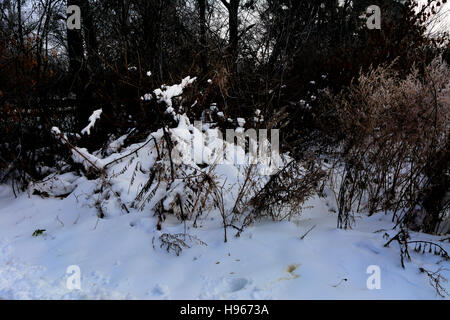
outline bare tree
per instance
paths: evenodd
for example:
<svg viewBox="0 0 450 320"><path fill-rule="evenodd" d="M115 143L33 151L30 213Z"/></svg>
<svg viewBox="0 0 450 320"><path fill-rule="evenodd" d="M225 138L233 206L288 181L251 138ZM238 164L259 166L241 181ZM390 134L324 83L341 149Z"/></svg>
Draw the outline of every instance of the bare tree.
<svg viewBox="0 0 450 320"><path fill-rule="evenodd" d="M201 52L200 54L202 70L205 74L206 73L208 68L208 64L207 41L207 36L206 32L207 28L206 21L206 14L207 0L197 0L198 5L199 9L199 13L200 33L200 43L201 49L200 47Z"/></svg>
<svg viewBox="0 0 450 320"><path fill-rule="evenodd" d="M225 0L220 0L226 8L228 12L229 33L229 37L228 52L231 59L232 69L234 71L236 71L238 53L239 39L239 21L238 16L239 12L240 0L229 0L229 3Z"/></svg>

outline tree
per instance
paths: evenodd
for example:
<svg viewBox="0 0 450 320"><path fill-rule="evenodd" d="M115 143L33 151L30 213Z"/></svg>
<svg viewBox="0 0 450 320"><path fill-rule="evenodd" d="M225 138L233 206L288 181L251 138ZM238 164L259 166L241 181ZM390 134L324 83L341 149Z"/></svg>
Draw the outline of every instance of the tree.
<svg viewBox="0 0 450 320"><path fill-rule="evenodd" d="M228 12L229 34L228 54L231 60L231 68L235 73L237 70L237 64L239 41L239 21L238 16L239 12L240 0L229 0L229 2L225 0L220 0L226 8Z"/></svg>
<svg viewBox="0 0 450 320"><path fill-rule="evenodd" d="M208 69L208 63L207 40L207 36L206 31L207 27L206 22L206 14L207 0L197 0L198 5L199 9L199 13L200 35L200 48L201 52L200 55L202 70L203 73L207 73Z"/></svg>

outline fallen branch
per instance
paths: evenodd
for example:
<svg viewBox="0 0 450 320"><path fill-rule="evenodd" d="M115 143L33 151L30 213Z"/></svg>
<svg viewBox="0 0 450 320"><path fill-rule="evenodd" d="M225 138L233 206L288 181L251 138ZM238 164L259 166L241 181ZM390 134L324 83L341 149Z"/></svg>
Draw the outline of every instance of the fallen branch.
<svg viewBox="0 0 450 320"><path fill-rule="evenodd" d="M300 237L301 240L305 240L304 239L317 225L315 225L307 231L302 237Z"/></svg>

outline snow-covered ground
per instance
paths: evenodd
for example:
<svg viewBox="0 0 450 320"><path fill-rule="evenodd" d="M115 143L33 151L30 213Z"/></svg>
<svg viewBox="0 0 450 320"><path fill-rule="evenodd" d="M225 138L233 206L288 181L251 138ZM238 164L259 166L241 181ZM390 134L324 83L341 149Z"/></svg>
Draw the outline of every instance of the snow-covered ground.
<svg viewBox="0 0 450 320"><path fill-rule="evenodd" d="M259 222L246 229L240 238L235 238L231 229L227 244L223 242L223 232L218 219L212 216L203 222L201 228L190 228L186 231L205 242L207 246L193 243L178 256L168 252L152 241L163 232L182 233L185 227L170 216L164 223L162 231L156 231L157 219L148 213L135 211L106 219L98 219L96 210L83 204L82 195L76 190L65 199L49 198L24 194L15 199L9 187L0 185L0 299L441 299L430 284L427 276L419 271L419 266L434 272L441 267L449 267L449 262L431 254L420 254L410 250L412 259L402 270L397 243L385 248L385 232L393 236L391 217L380 214L371 217L357 216L355 229L351 230L336 230L336 215L329 210L333 207L332 199L313 198L297 221L285 222ZM381 288L369 290L367 286L367 268L373 264L381 268ZM71 275L66 272L71 265L79 266L81 273L81 290L69 290L66 283ZM412 238L438 241L441 237L412 233ZM46 231L36 237L32 235L38 229ZM449 252L450 244L439 242ZM299 238L316 225L303 240ZM449 292L449 283L442 283ZM450 277L448 270L442 274Z"/></svg>
<svg viewBox="0 0 450 320"><path fill-rule="evenodd" d="M234 165L239 154L244 154L244 146L235 146L222 140L217 129L210 129L209 125L196 127L172 102L195 78L186 77L180 84L155 90L153 94L144 96L142 100L157 99L167 107L166 111L179 124L166 132L160 129L141 142L130 145L126 143L127 135L110 142L107 148L90 154L87 149L70 145L72 160L84 167L83 171L59 173L55 171L42 181L29 184L28 192L15 197L10 187L0 184L0 299L442 299L430 284L430 279L420 268L433 272L440 270L443 277L450 278L450 261L430 253L417 253L410 247L411 260L402 269L397 242L385 247L386 240L396 235L390 215L357 216L354 230L336 229L336 202L332 191L325 189L326 198L313 197L303 205L302 214L291 220L282 222L260 221L245 229L239 238L233 237L234 229L228 228L228 242L224 242L223 225L242 219L250 202L239 201L238 190L245 190L245 197L252 197L255 189L239 189L248 181L255 181L254 188L260 188L278 160L288 163L289 158L276 152L268 167L254 167L263 170L247 171L246 166ZM178 256L161 245L164 236L179 235L186 246ZM411 233L412 240L426 240L439 243L448 253L450 242L439 242L440 237ZM55 127L51 130L63 144L68 144L67 135ZM89 131L93 128L102 110L97 110L90 119ZM167 216L160 231L155 211ZM293 175L302 184L303 169ZM238 120L239 126L236 131L243 131L244 119ZM439 283L449 292L449 284L442 279ZM169 135L174 147L170 150L166 140ZM261 147L269 146L267 141L259 141ZM197 227L192 223L198 216ZM305 198L312 194L304 191ZM374 289L373 284L381 285Z"/></svg>

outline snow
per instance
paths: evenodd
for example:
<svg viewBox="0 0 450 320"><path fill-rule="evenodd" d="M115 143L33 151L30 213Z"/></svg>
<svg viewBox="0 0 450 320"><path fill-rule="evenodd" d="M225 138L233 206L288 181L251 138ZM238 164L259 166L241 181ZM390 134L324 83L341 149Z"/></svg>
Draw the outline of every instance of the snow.
<svg viewBox="0 0 450 320"><path fill-rule="evenodd" d="M162 88L154 90L154 93L157 97L160 102L162 102L166 103L169 108L172 107L172 98L179 96L182 94L184 89L191 84L197 79L195 78L187 77L185 78L184 78L180 84L171 86L163 86Z"/></svg>
<svg viewBox="0 0 450 320"><path fill-rule="evenodd" d="M150 101L152 99L152 95L148 93L143 96L141 98L142 101Z"/></svg>
<svg viewBox="0 0 450 320"><path fill-rule="evenodd" d="M240 127L243 127L244 126L246 122L245 119L241 118L237 118L237 122Z"/></svg>
<svg viewBox="0 0 450 320"><path fill-rule="evenodd" d="M56 135L58 136L61 135L61 132L59 128L57 127L52 127L51 132Z"/></svg>
<svg viewBox="0 0 450 320"><path fill-rule="evenodd" d="M206 242L207 246L193 245L177 256L168 253L156 243L152 247L152 240L163 232L182 233L184 226L171 217L164 223L162 232L156 230L156 218L146 213L133 212L110 218L98 220L95 208L86 205L83 198L92 191L84 178L79 178L73 182L79 186L72 195L64 199L44 198L23 194L16 200L8 187L0 185L0 298L5 299L439 299L425 275L419 272L419 266L435 271L440 259L434 255L411 252L412 260L406 264L406 269L401 268L398 249L395 244L385 249L382 229L391 230L390 215L358 216L355 230L339 230L335 228L336 218L327 205L335 199L312 199L301 217L290 222L263 221L248 228L239 238L229 237L229 242L224 244L216 215L204 220L200 229L188 225L187 232ZM369 275L365 272L371 264L381 267L381 290L369 290L366 285ZM80 266L81 273L81 290L68 290L66 284L69 275L65 271L72 265ZM413 238L438 241L438 237L414 233ZM36 229L46 229L42 237L31 236ZM315 225L317 226L303 240L299 238ZM449 251L449 243L440 243ZM449 266L441 262L442 267Z"/></svg>
<svg viewBox="0 0 450 320"><path fill-rule="evenodd" d="M90 135L91 133L91 129L94 127L97 120L100 119L102 113L102 109L97 109L99 110L95 110L89 118L89 122L90 122L81 132L81 134L85 134Z"/></svg>
<svg viewBox="0 0 450 320"><path fill-rule="evenodd" d="M333 190L326 188L323 197L314 196L304 204L302 214L288 221L278 222L264 220L256 222L244 230L240 237L234 237L235 229L228 228L228 241L224 242L222 215L215 202L204 195L207 188L195 183L204 173L216 186L221 186L224 212L231 212L238 195L239 187L246 176L245 167L238 159L251 160L253 155L244 153L245 147L226 142L221 132L211 124L190 121L186 114L177 113L176 99L196 78L185 77L180 84L153 90L156 99L167 106L166 111L179 123L176 127L156 130L142 142L126 145L127 135L111 138L106 149L91 153L85 148L69 145L73 161L83 165L87 172L93 171L89 178L73 172L53 173L42 180L30 183L27 192L18 195L16 200L10 187L0 184L0 299L442 299L430 284L428 276L420 268L435 272L441 267L443 276L450 278L450 263L442 257L427 253L421 254L410 248L411 260L402 269L399 248L395 241L388 248L383 245L397 233L390 214L357 215L355 228L351 230L336 229L336 201ZM257 185L268 180L275 164L290 161L289 156L276 153L277 158L258 164L252 177ZM198 197L202 214L194 226L193 219L180 223L180 207L194 197ZM450 242L439 242L440 237L411 232L412 240L425 240L439 243L445 250L450 251ZM372 290L367 286L370 270L381 270L381 288ZM171 236L185 242L180 252L167 251L163 240ZM67 285L73 274L67 270L80 270L80 290ZM83 131L89 134L101 114L100 108L89 118L90 124ZM68 143L66 136L56 126L50 130L61 143ZM166 210L166 218L158 231L157 208ZM227 121L239 124L234 132L244 132L245 119ZM172 139L173 149L164 148L166 135ZM158 175L158 182L147 184L153 174ZM267 150L272 147L267 140L260 141ZM187 216L195 214L197 207L191 206ZM260 110L255 110L256 120L262 117ZM443 282L443 286L450 292L449 283ZM147 94L142 99L151 99L153 94ZM209 110L218 111L216 103ZM176 165L175 174L170 170Z"/></svg>
<svg viewBox="0 0 450 320"><path fill-rule="evenodd" d="M47 194L55 197L64 195L69 194L77 187L74 183L79 177L70 172L60 175L53 174L45 178L39 182L32 182L30 185L30 190L33 192L37 192L40 194Z"/></svg>

